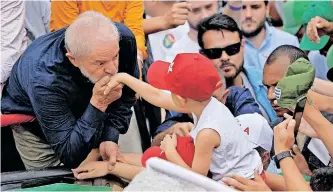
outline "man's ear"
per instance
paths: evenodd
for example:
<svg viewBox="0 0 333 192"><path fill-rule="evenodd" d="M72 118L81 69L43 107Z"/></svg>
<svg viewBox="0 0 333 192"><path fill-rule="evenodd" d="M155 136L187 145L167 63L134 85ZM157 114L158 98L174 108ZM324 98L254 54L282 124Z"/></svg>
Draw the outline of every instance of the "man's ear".
<svg viewBox="0 0 333 192"><path fill-rule="evenodd" d="M244 50L245 46L245 39L242 39L241 44L241 48L243 48Z"/></svg>
<svg viewBox="0 0 333 192"><path fill-rule="evenodd" d="M228 95L229 97L230 92L230 91L231 90L227 89L223 92L222 97L222 101L225 105Z"/></svg>
<svg viewBox="0 0 333 192"><path fill-rule="evenodd" d="M66 55L66 58L67 56L70 61L75 67L79 67L78 61L77 63L72 53L70 52L68 52L64 55Z"/></svg>

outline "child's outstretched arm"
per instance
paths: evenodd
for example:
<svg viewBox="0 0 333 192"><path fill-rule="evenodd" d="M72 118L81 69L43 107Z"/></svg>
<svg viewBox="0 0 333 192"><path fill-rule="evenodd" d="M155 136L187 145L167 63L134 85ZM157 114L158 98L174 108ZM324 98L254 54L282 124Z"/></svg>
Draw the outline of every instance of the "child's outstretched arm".
<svg viewBox="0 0 333 192"><path fill-rule="evenodd" d="M123 163L117 162L112 170L108 170L108 162L106 161L91 161L77 168L72 170L76 179L88 179L93 178L102 177L108 174L112 174L123 178L128 180L132 180L135 176L143 170L144 170L144 167L140 167Z"/></svg>
<svg viewBox="0 0 333 192"><path fill-rule="evenodd" d="M212 129L204 129L200 131L199 132L196 138L195 147L195 151L194 158L192 163L192 167L190 167L185 163L176 150L176 145L173 148L172 145L167 145L170 146L165 148L165 153L168 160L169 161L176 164L189 169L202 175L207 176L210 166L213 152L214 148L218 147L220 144L220 137L218 133ZM170 142L167 136L166 137L166 142ZM164 140L162 141L161 146L162 148ZM173 138L170 138L173 140L172 142L174 142Z"/></svg>
<svg viewBox="0 0 333 192"><path fill-rule="evenodd" d="M168 94L152 86L125 73L119 73L117 74L111 78L111 80L107 86L104 93L107 94L115 87L120 83L124 84L131 88L133 90L140 96L148 102L158 107L183 113L188 113L190 112L186 109L182 108L176 106L172 100L171 95Z"/></svg>

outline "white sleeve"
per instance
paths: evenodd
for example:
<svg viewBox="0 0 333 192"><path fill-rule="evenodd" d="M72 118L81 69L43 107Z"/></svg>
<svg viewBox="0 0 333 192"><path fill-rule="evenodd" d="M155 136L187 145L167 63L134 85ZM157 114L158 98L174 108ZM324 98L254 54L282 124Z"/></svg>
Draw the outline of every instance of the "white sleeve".
<svg viewBox="0 0 333 192"><path fill-rule="evenodd" d="M41 3L42 7L42 18L44 23L45 31L48 32L50 31L50 27L49 26L50 22L51 6L51 2L47 0L46 1L42 1Z"/></svg>
<svg viewBox="0 0 333 192"><path fill-rule="evenodd" d="M26 36L26 32L24 27L25 17L25 1L1 1L1 21L2 19L1 26L1 66L1 83L4 83L6 81L10 74L12 67L26 47L27 41L25 43Z"/></svg>
<svg viewBox="0 0 333 192"><path fill-rule="evenodd" d="M300 45L297 37L296 36L292 39L294 39L294 41L293 45L297 47L301 46Z"/></svg>

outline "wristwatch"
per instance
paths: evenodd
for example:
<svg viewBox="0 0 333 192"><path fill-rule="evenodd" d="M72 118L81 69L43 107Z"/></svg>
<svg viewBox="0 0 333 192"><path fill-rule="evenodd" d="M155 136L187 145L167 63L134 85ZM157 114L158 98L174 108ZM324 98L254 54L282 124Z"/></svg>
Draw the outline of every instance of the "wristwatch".
<svg viewBox="0 0 333 192"><path fill-rule="evenodd" d="M292 157L292 155L291 151L283 151L285 152L280 152L280 153L274 156L274 158L273 158L278 169L280 169L280 165L279 162L283 159L287 157Z"/></svg>

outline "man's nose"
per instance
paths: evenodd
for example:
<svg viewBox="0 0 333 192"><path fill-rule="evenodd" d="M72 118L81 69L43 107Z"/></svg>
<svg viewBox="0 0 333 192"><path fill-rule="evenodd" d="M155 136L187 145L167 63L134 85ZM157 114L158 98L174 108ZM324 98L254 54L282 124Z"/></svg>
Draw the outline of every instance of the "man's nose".
<svg viewBox="0 0 333 192"><path fill-rule="evenodd" d="M113 63L111 63L107 65L104 70L106 71L104 72L108 74L115 75L116 74L118 70L115 64Z"/></svg>
<svg viewBox="0 0 333 192"><path fill-rule="evenodd" d="M276 99L274 89L276 88L274 87L270 87L268 90L267 96L269 100L275 100Z"/></svg>
<svg viewBox="0 0 333 192"><path fill-rule="evenodd" d="M251 8L247 8L243 10L242 14L244 14L244 16L248 19L252 17L252 12Z"/></svg>
<svg viewBox="0 0 333 192"><path fill-rule="evenodd" d="M222 51L222 53L220 59L223 61L228 61L229 59L229 55L225 52L227 51Z"/></svg>
<svg viewBox="0 0 333 192"><path fill-rule="evenodd" d="M200 20L204 19L210 16L209 13L209 11L207 10L203 10L201 15Z"/></svg>

